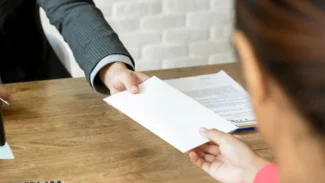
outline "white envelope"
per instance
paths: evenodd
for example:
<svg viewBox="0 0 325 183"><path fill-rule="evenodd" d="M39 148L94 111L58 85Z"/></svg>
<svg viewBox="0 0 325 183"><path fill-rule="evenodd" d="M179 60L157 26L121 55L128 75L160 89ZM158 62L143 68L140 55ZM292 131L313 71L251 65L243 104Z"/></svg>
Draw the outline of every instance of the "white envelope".
<svg viewBox="0 0 325 183"><path fill-rule="evenodd" d="M227 133L235 131L238 127L222 118L196 101L169 85L165 82L154 76L140 85L140 94L132 94L128 91L121 92L106 98L104 100L152 132L179 150L184 153L209 141L208 139L202 137L199 133L200 128L203 127L210 129L214 128Z"/></svg>

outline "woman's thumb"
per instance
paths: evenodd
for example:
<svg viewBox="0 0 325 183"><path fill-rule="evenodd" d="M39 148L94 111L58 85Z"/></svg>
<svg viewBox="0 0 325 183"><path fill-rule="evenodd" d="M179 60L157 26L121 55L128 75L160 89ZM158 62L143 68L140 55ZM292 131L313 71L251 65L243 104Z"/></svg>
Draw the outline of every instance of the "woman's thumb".
<svg viewBox="0 0 325 183"><path fill-rule="evenodd" d="M216 143L217 144L219 144L227 138L227 134L221 131L215 129L211 129L211 130L205 128L201 128L200 130L200 134L204 137Z"/></svg>

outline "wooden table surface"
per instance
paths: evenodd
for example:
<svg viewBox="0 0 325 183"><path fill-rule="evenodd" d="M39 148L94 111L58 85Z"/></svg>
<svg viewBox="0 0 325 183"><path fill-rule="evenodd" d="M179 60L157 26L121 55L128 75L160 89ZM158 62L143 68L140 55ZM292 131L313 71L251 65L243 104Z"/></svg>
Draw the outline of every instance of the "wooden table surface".
<svg viewBox="0 0 325 183"><path fill-rule="evenodd" d="M45 81L11 84L5 86L13 92L14 102L9 106L4 106L4 117L7 139L15 156L15 160L0 160L0 182L46 181L53 180L62 180L66 183L202 183L217 183L211 177L192 164L187 155L180 152L135 122L108 105L102 99L106 97L94 92L84 78ZM166 79L214 73L222 69L241 84L242 82L239 64L224 64L222 65L214 65L145 72L150 76L154 75L162 79ZM260 156L273 160L272 152L261 140L256 131L241 133L244 138Z"/></svg>

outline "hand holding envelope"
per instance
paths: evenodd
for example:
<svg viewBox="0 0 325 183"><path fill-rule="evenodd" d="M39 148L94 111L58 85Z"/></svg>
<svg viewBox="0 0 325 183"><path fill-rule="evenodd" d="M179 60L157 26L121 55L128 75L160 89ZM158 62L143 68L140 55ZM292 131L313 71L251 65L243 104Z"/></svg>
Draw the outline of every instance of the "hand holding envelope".
<svg viewBox="0 0 325 183"><path fill-rule="evenodd" d="M263 167L268 163L267 161L255 154L253 150L246 145L244 141L240 137L221 132L215 129L211 130L205 129L200 130L201 135L211 140L211 142L207 143L192 150L188 152L188 154L192 162L207 173L217 180L221 182L253 182L256 174Z"/></svg>
<svg viewBox="0 0 325 183"><path fill-rule="evenodd" d="M203 106L196 101L187 96L178 90L172 87L165 82L154 76L140 85L140 94L132 94L127 91L119 93L104 99L106 102L125 114L179 150L184 153L201 145L209 141L209 140L201 136L199 132L200 128L203 127L210 129L214 128L226 133L235 131L238 127L224 119L212 111Z"/></svg>

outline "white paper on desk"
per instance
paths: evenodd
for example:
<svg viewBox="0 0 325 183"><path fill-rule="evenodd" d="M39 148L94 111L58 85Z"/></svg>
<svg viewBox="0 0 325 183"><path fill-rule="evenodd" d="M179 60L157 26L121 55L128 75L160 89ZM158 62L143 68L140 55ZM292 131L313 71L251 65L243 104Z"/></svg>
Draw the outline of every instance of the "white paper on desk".
<svg viewBox="0 0 325 183"><path fill-rule="evenodd" d="M8 143L4 143L6 144L4 146L0 146L0 159L14 159L14 156Z"/></svg>
<svg viewBox="0 0 325 183"><path fill-rule="evenodd" d="M110 104L152 132L182 152L186 152L209 141L199 134L199 128L204 127L209 129L214 128L227 133L235 131L237 127L197 102L171 86L154 76L140 85L140 94L132 94L127 91L116 94L104 99L109 104Z"/></svg>
<svg viewBox="0 0 325 183"><path fill-rule="evenodd" d="M168 84L181 91L188 96L192 98L211 110L218 114L222 117L228 120L233 122L237 125L243 125L248 124L255 123L255 116L252 109L248 94L244 88L234 80L226 73L223 71L217 72L219 73L198 76L175 79L165 80Z"/></svg>

